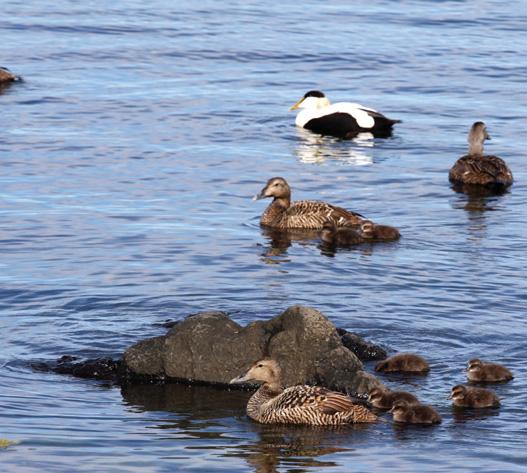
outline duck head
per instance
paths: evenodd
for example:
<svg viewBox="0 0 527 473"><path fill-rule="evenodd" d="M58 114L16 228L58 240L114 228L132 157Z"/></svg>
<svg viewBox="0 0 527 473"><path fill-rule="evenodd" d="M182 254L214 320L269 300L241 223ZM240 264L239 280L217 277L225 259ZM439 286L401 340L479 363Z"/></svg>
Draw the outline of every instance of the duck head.
<svg viewBox="0 0 527 473"><path fill-rule="evenodd" d="M375 234L375 225L373 222L369 221L365 221L361 223L360 228L360 233L363 238L374 238Z"/></svg>
<svg viewBox="0 0 527 473"><path fill-rule="evenodd" d="M487 131L487 128L484 122L478 121L473 124L471 128L468 136L469 150L469 155L483 155L483 144L485 140L490 140L491 138Z"/></svg>
<svg viewBox="0 0 527 473"><path fill-rule="evenodd" d="M376 404L374 403L379 402L383 399L384 392L381 388L377 387L374 387L369 391L368 396L368 401L372 404Z"/></svg>
<svg viewBox="0 0 527 473"><path fill-rule="evenodd" d="M410 410L410 406L406 401L402 400L397 400L393 405L389 412L395 415L403 415Z"/></svg>
<svg viewBox="0 0 527 473"><path fill-rule="evenodd" d="M472 359L468 362L467 367L467 372L477 372L483 368L483 362L479 359Z"/></svg>
<svg viewBox="0 0 527 473"><path fill-rule="evenodd" d="M451 393L448 399L451 399L455 401L463 401L465 397L466 393L466 387L462 385L457 385L452 388Z"/></svg>
<svg viewBox="0 0 527 473"><path fill-rule="evenodd" d="M290 111L297 109L317 109L326 107L330 105L330 101L326 97L323 92L316 90L312 90L307 92L303 97L290 108Z"/></svg>
<svg viewBox="0 0 527 473"><path fill-rule="evenodd" d="M290 187L285 179L281 177L276 177L269 179L267 183L260 193L254 196L252 200L257 200L265 198L270 197L281 199L283 198L290 199L291 193Z"/></svg>
<svg viewBox="0 0 527 473"><path fill-rule="evenodd" d="M262 359L253 364L245 374L234 378L230 382L230 384L238 384L250 382L256 382L272 386L280 384L281 371L277 362L272 359Z"/></svg>

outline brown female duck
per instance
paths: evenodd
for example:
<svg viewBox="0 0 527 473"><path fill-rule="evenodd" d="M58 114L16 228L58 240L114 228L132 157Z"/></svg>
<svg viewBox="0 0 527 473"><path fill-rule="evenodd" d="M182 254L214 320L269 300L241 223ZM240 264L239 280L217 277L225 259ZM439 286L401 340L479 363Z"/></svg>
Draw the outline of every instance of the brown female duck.
<svg viewBox="0 0 527 473"><path fill-rule="evenodd" d="M274 198L272 202L263 213L259 222L263 226L279 229L322 229L324 222L329 219L334 222L338 226L355 225L359 223L364 219L362 215L347 210L322 201L311 201L307 200L301 201L291 202L291 190L286 180L281 177L275 177L268 180L266 185L259 194L254 197L255 200L270 197Z"/></svg>
<svg viewBox="0 0 527 473"><path fill-rule="evenodd" d="M452 388L449 399L452 399L453 405L457 407L470 408L478 408L497 407L500 405L500 401L497 395L493 391L486 389L461 385L457 385Z"/></svg>
<svg viewBox="0 0 527 473"><path fill-rule="evenodd" d="M479 359L473 359L468 362L467 371L467 377L469 381L478 382L502 382L512 380L513 376L512 372L504 366L494 363L488 363L484 362Z"/></svg>
<svg viewBox="0 0 527 473"><path fill-rule="evenodd" d="M490 139L485 123L478 121L473 124L468 137L469 149L468 154L460 158L449 171L449 180L456 186L484 187L498 191L503 190L510 186L513 182L513 177L511 171L503 160L495 155L483 155L483 144L486 139Z"/></svg>
<svg viewBox="0 0 527 473"><path fill-rule="evenodd" d="M386 359L378 363L375 367L375 371L380 372L394 372L417 373L425 373L429 371L429 366L426 360L422 357L418 355L410 353L400 353Z"/></svg>
<svg viewBox="0 0 527 473"><path fill-rule="evenodd" d="M394 241L399 239L401 235L397 228L386 225L382 225L376 224L368 220L361 222L359 229L359 235L366 241Z"/></svg>
<svg viewBox="0 0 527 473"><path fill-rule="evenodd" d="M405 401L409 404L419 404L417 397L410 393L403 391L392 391L378 387L374 387L369 391L368 400L373 407L380 409L391 409L396 402L401 400Z"/></svg>
<svg viewBox="0 0 527 473"><path fill-rule="evenodd" d="M389 412L393 414L393 420L396 422L414 424L433 424L440 423L442 419L436 411L430 406L419 404L415 404L411 405L402 400L395 402L395 403Z"/></svg>
<svg viewBox="0 0 527 473"><path fill-rule="evenodd" d="M277 362L271 359L264 359L257 362L242 376L238 376L229 382L234 383L243 383L255 381L263 384L249 400L247 406L247 415L255 421L268 424L277 423L287 424L336 425L351 423L362 423L375 422L378 418L365 407L353 403L352 399L341 393L329 390L321 387L302 385L295 386L284 389L280 383L281 373L280 368Z"/></svg>

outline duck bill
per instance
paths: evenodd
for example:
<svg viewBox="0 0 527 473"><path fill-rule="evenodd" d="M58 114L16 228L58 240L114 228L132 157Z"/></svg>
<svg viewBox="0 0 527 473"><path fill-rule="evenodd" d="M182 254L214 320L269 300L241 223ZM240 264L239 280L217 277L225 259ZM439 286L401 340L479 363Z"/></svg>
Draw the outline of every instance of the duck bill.
<svg viewBox="0 0 527 473"><path fill-rule="evenodd" d="M245 383L250 381L250 378L248 378L246 373L245 375L241 375L230 380L229 383L230 384L240 384Z"/></svg>
<svg viewBox="0 0 527 473"><path fill-rule="evenodd" d="M485 140L486 139L487 140L491 140L491 137L487 132Z"/></svg>
<svg viewBox="0 0 527 473"><path fill-rule="evenodd" d="M446 398L449 399L453 399L453 395L451 394Z"/></svg>
<svg viewBox="0 0 527 473"><path fill-rule="evenodd" d="M266 197L264 194L264 192L263 191L258 194L254 195L252 199L254 201L262 199Z"/></svg>
<svg viewBox="0 0 527 473"><path fill-rule="evenodd" d="M303 97L290 108L289 111L292 111L299 108L301 104L304 100L304 97Z"/></svg>

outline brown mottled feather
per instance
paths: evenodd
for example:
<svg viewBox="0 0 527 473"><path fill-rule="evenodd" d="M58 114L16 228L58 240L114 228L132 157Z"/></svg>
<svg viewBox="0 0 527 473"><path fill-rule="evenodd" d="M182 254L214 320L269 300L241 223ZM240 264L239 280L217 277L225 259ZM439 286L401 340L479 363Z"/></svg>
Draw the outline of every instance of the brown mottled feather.
<svg viewBox="0 0 527 473"><path fill-rule="evenodd" d="M493 185L510 186L513 181L512 173L506 164L501 158L492 155L482 156L465 155L456 162L449 172L449 178L451 182L464 184L489 186Z"/></svg>

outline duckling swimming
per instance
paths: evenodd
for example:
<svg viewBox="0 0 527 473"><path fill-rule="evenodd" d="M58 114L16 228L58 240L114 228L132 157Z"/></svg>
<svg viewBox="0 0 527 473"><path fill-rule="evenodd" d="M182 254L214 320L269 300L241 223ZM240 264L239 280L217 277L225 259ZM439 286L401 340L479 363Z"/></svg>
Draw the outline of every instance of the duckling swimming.
<svg viewBox="0 0 527 473"><path fill-rule="evenodd" d="M457 407L474 408L498 407L500 405L500 401L497 395L493 391L486 389L461 385L457 385L452 388L449 399L452 399L453 405Z"/></svg>
<svg viewBox="0 0 527 473"><path fill-rule="evenodd" d="M391 136L393 125L401 121L390 119L372 108L365 107L359 104L343 102L331 104L323 92L313 90L306 93L290 110L302 109L298 114L295 121L296 125L322 135L328 135L348 139L352 138L363 132L368 132L377 137L387 137Z"/></svg>
<svg viewBox="0 0 527 473"><path fill-rule="evenodd" d="M478 121L473 124L468 137L469 149L468 154L460 158L449 171L449 179L454 185L463 188L463 186L479 186L492 189L496 191L503 191L513 183L513 177L511 171L502 159L493 155L483 155L483 144L486 139L490 139L484 122Z"/></svg>
<svg viewBox="0 0 527 473"><path fill-rule="evenodd" d="M398 240L401 236L399 230L393 227L386 225L382 225L376 224L370 221L366 220L361 223L359 229L359 235L366 241L393 241Z"/></svg>
<svg viewBox="0 0 527 473"><path fill-rule="evenodd" d="M11 82L18 81L20 80L20 77L14 74L8 69L4 67L0 67L0 84L7 84Z"/></svg>
<svg viewBox="0 0 527 473"><path fill-rule="evenodd" d="M405 401L409 404L418 404L419 402L416 396L410 393L403 391L393 391L385 390L379 387L373 387L369 392L368 399L372 406L379 409L391 409L396 402L401 400Z"/></svg>
<svg viewBox="0 0 527 473"><path fill-rule="evenodd" d="M429 366L426 360L422 357L418 355L409 353L400 353L386 359L378 363L375 367L375 371L380 372L392 372L415 373L425 373L429 371Z"/></svg>
<svg viewBox="0 0 527 473"><path fill-rule="evenodd" d="M331 219L338 227L349 225L355 225L361 222L364 218L362 215L330 204L322 201L311 201L307 200L291 202L291 190L286 180L281 177L275 177L268 180L266 185L259 194L254 197L254 200L262 199L268 197L273 197L273 201L267 208L262 215L260 220L260 224L267 227L279 229L322 229L324 222Z"/></svg>
<svg viewBox="0 0 527 473"><path fill-rule="evenodd" d="M326 220L323 225L320 237L323 243L327 245L333 246L346 247L361 243L365 241L354 227L338 227L333 220Z"/></svg>
<svg viewBox="0 0 527 473"><path fill-rule="evenodd" d="M499 364L491 363L486 363L478 359L473 359L468 362L467 371L467 377L469 381L478 382L500 382L512 380L513 376L512 372L507 368Z"/></svg>
<svg viewBox="0 0 527 473"><path fill-rule="evenodd" d="M261 387L250 398L247 405L247 416L258 422L268 424L277 423L286 424L337 425L351 423L362 423L375 422L378 418L365 407L353 403L352 399L344 394L326 389L321 387L302 385L295 386L284 389L281 384L281 371L277 361L270 359L264 359L255 363L243 376L239 376L231 380L230 383L243 383L253 381L262 383Z"/></svg>
<svg viewBox="0 0 527 473"><path fill-rule="evenodd" d="M414 424L436 424L441 422L442 420L438 413L430 406L419 404L415 404L411 405L402 400L400 400L395 403L389 412L393 414L393 420L396 422Z"/></svg>

